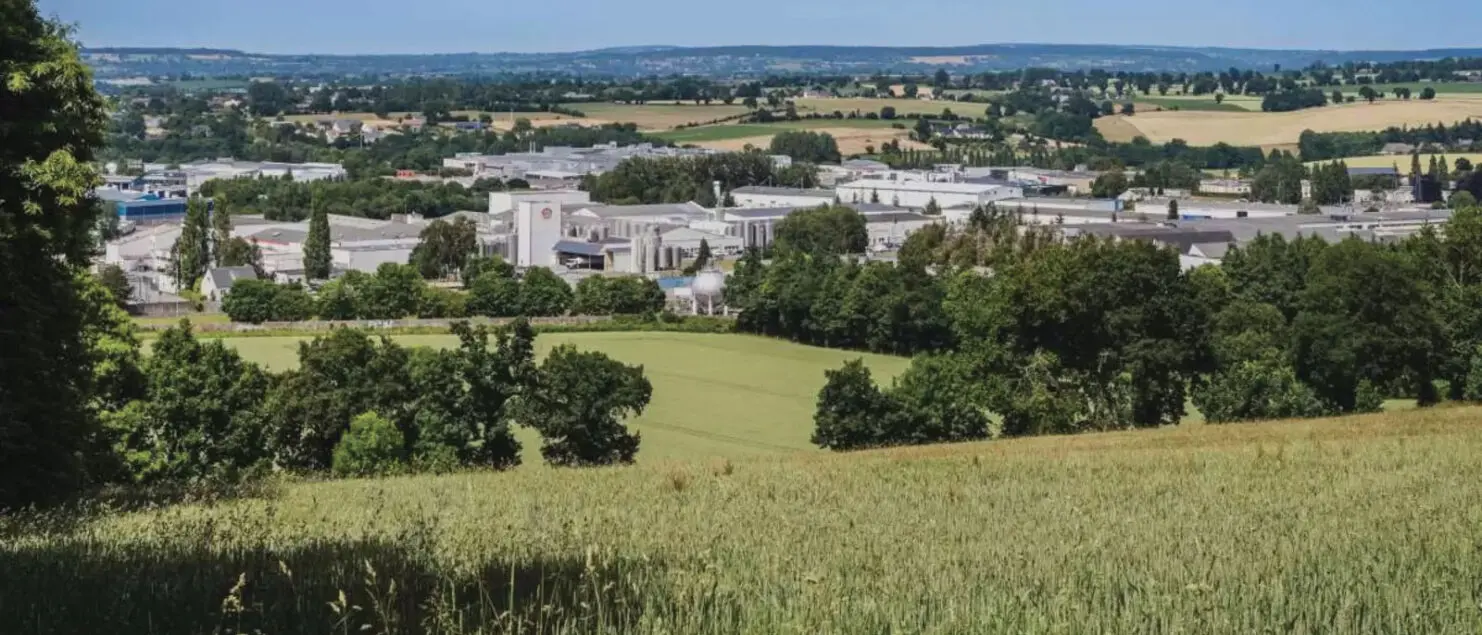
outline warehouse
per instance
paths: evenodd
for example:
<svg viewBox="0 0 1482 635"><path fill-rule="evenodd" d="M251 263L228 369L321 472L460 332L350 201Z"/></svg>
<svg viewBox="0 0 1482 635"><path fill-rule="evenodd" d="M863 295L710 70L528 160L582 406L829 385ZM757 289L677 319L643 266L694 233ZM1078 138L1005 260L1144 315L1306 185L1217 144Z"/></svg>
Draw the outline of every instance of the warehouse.
<svg viewBox="0 0 1482 635"><path fill-rule="evenodd" d="M974 207L1005 199L1023 197L1023 191L1020 187L992 184L956 183L920 181L889 181L874 179L863 179L837 185L838 199L847 203L883 203L908 208L923 209L934 201L939 208L960 207Z"/></svg>
<svg viewBox="0 0 1482 635"><path fill-rule="evenodd" d="M181 221L186 214L187 198L170 198L158 199L142 198L137 200L120 200L115 203L119 220L142 224L150 224Z"/></svg>
<svg viewBox="0 0 1482 635"><path fill-rule="evenodd" d="M815 207L832 203L835 199L835 192L831 190L754 186L739 187L730 192L735 207L750 208Z"/></svg>

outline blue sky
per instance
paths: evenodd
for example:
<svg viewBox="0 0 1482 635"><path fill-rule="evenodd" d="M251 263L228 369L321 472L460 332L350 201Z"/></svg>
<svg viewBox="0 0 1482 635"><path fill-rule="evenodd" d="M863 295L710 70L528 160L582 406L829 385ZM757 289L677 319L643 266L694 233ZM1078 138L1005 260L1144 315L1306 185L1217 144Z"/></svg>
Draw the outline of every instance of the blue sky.
<svg viewBox="0 0 1482 635"><path fill-rule="evenodd" d="M1270 48L1403 49L1480 46L1476 25L1464 5L1433 0L1042 0L747 0L727 2L684 0L561 0L557 1L443 0L38 0L43 12L79 26L79 35L86 46L196 46L276 53L543 52L654 44L694 46L742 44L949 45L1007 42L1150 44Z"/></svg>

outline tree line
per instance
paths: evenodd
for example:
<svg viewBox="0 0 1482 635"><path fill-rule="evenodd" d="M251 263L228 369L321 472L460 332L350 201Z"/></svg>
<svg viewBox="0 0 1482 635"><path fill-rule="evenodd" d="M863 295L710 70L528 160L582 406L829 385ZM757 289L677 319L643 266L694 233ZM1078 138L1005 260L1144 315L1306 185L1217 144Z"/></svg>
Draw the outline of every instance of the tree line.
<svg viewBox="0 0 1482 635"><path fill-rule="evenodd" d="M928 227L910 236L896 263L859 262L833 244L798 241L791 235L805 227L781 228L771 262L749 253L727 284L728 303L740 311L737 329L825 346L916 356L909 371L890 386L878 386L858 363L831 372L819 399L815 443L834 449L1169 425L1181 421L1190 401L1213 423L1375 411L1388 399L1409 398L1427 406L1445 398L1482 400L1482 278L1473 270L1482 253L1482 209L1458 209L1444 234L1428 228L1399 243L1262 236L1241 247L1232 247L1221 265L1181 271L1177 252L1145 242L1061 237L1054 228L1021 226L1015 216L979 209L965 227Z"/></svg>
<svg viewBox="0 0 1482 635"><path fill-rule="evenodd" d="M127 362L110 368L112 408L100 412L102 424L89 439L97 454L89 457L94 481L140 484L234 481L275 470L357 476L409 471L442 471L467 467L506 469L519 465L521 445L511 432L511 425L530 426L542 435L541 455L553 465L577 466L633 462L640 441L620 421L645 409L652 390L640 367L629 367L600 354L560 346L537 365L530 326L521 320L499 330L459 323L452 328L460 343L456 349L406 348L355 329L338 329L299 346L297 369L277 374L266 371L221 342L196 338L186 323L162 333L145 357L127 333L127 317L113 343L132 352L114 352L114 360Z"/></svg>
<svg viewBox="0 0 1482 635"><path fill-rule="evenodd" d="M222 302L222 310L232 321L250 323L322 320L386 320L410 318L452 319L476 316L501 317L550 317L570 315L628 315L653 316L663 311L666 297L655 281L646 278L593 276L583 280L574 288L546 267L533 267L517 276L515 268L498 257L473 259L463 273L464 286L461 290L428 284L413 265L382 263L373 274L350 271L311 290L297 282L282 284L260 279L237 280Z"/></svg>
<svg viewBox="0 0 1482 635"><path fill-rule="evenodd" d="M776 167L771 157L760 152L739 152L680 157L637 157L624 160L614 169L599 175L587 175L583 180L582 189L590 192L593 200L615 205L695 202L706 207L714 207L724 202L716 199L713 183L720 182L722 191L730 191L742 186L761 185L808 188L817 186L817 176L812 165L799 163L783 168Z"/></svg>
<svg viewBox="0 0 1482 635"><path fill-rule="evenodd" d="M1433 145L1460 150L1470 150L1475 142L1482 141L1482 123L1469 118L1449 125L1440 123L1411 127L1391 127L1379 132L1341 132L1319 133L1305 130L1299 138L1299 152L1304 161L1313 161L1374 154L1378 154L1386 143L1402 143L1418 147Z"/></svg>

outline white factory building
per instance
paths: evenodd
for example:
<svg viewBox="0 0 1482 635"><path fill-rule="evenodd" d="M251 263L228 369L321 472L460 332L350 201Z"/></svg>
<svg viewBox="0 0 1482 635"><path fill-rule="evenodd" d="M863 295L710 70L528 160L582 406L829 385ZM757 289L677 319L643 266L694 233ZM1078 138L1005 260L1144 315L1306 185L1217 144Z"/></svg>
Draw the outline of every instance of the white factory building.
<svg viewBox="0 0 1482 635"><path fill-rule="evenodd" d="M756 186L745 186L731 190L730 194L736 208L777 208L790 207L795 208L816 207L833 203L836 195L835 190L823 189L808 189Z"/></svg>
<svg viewBox="0 0 1482 635"><path fill-rule="evenodd" d="M1008 185L918 181L893 181L874 179L862 179L836 185L836 193L843 203L864 203L875 202L916 209L927 207L933 200L939 208L964 207L971 208L1006 199L1023 197L1023 188Z"/></svg>

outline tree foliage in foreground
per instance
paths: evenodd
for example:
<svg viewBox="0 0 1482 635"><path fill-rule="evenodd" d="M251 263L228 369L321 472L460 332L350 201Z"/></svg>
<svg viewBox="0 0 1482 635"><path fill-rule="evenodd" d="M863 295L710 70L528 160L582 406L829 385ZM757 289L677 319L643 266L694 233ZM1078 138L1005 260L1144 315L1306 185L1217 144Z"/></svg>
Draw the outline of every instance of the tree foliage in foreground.
<svg viewBox="0 0 1482 635"><path fill-rule="evenodd" d="M89 192L99 179L90 164L102 142L106 119L102 101L94 91L91 75L62 25L42 19L32 1L0 2L0 117L0 277L0 447L0 509L32 503L55 501L76 491L89 480L86 457L98 433L97 415L91 409L91 358L83 336L88 310L75 279L87 262L100 210Z"/></svg>
<svg viewBox="0 0 1482 635"><path fill-rule="evenodd" d="M647 406L652 396L652 386L644 376L642 366L627 366L600 353L580 351L568 345L554 349L537 370L533 390L522 397L518 415L521 423L537 430L544 440L540 451L549 463L560 466L583 466L633 463L640 441L639 434L630 432L621 422L622 418L640 415Z"/></svg>

